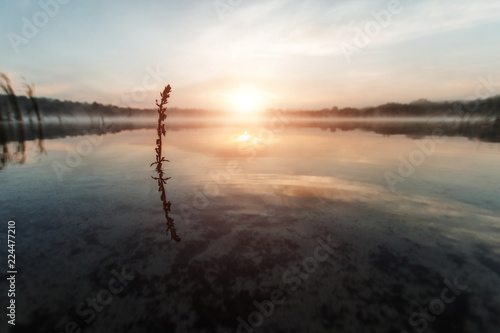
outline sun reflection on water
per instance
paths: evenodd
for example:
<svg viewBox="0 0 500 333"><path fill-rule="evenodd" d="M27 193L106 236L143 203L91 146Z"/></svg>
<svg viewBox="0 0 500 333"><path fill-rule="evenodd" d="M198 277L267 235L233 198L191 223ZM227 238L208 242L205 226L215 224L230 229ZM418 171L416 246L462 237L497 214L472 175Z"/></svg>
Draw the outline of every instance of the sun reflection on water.
<svg viewBox="0 0 500 333"><path fill-rule="evenodd" d="M262 140L261 139L252 134L249 134L246 130L243 134L239 135L236 139L237 142L256 143L258 143Z"/></svg>

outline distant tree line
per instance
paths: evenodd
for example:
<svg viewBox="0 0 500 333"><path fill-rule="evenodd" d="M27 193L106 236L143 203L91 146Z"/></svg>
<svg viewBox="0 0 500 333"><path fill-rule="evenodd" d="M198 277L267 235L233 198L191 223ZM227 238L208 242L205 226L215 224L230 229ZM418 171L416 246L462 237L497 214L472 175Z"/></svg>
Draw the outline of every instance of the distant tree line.
<svg viewBox="0 0 500 333"><path fill-rule="evenodd" d="M70 117L87 117L93 119L97 118L112 117L128 118L129 117L156 117L156 110L152 109L144 109L120 107L112 105L105 105L97 102L89 103L84 102L62 101L57 99L28 97L24 96L0 95L0 121L6 121L14 119L19 120L28 117L33 107L33 102L35 101L41 117L56 117L60 120ZM183 109L173 107L169 109L169 116L182 117L203 117L226 116L227 112L214 110L192 109ZM12 117L13 113L17 117Z"/></svg>
<svg viewBox="0 0 500 333"><path fill-rule="evenodd" d="M104 118L113 117L125 118L146 117L156 117L156 110L152 109L143 109L105 105L97 102L89 103L83 102L62 101L57 99L47 98L36 98L34 95L34 85L25 82L26 96L17 96L13 88L9 78L5 73L0 73L0 122L32 120L31 115L34 112L39 123L43 118L52 117L57 117L61 123L63 119L82 117L86 117L92 120L96 119L104 121ZM169 108L169 115L179 117L191 117L224 116L228 114L222 111L195 109L183 109L175 108Z"/></svg>
<svg viewBox="0 0 500 333"><path fill-rule="evenodd" d="M467 115L471 117L476 116L485 117L500 116L500 96L496 96L487 99L470 101L434 102L422 99L407 104L395 103L389 103L381 105L375 107L355 108L348 107L339 109L336 105L330 109L312 110L289 111L286 116L295 117L321 117L325 118L334 117L346 117L350 118L367 117L420 117L443 116L456 116Z"/></svg>
<svg viewBox="0 0 500 333"><path fill-rule="evenodd" d="M66 101L48 98L35 98L32 85L25 84L27 91L27 96L16 96L7 77L1 73L0 86L4 93L0 98L0 121L10 121L14 120L21 121L25 118L31 119L33 110L39 121L45 117L56 117L61 121L69 117L87 117L91 119L102 119L110 117L128 118L143 117L156 117L156 110L120 107L112 105L106 105L95 102L91 103ZM466 115L470 117L500 117L500 95L486 99L464 102L459 101L449 102L433 102L422 99L407 104L395 103L389 103L374 107L356 108L339 108L335 106L329 109L288 111L286 117L306 118L310 117L327 118L358 118L381 117L408 117L457 116ZM223 117L229 114L224 111L197 109L184 109L172 107L169 111L169 116L178 117ZM269 109L266 113L271 114L276 110Z"/></svg>

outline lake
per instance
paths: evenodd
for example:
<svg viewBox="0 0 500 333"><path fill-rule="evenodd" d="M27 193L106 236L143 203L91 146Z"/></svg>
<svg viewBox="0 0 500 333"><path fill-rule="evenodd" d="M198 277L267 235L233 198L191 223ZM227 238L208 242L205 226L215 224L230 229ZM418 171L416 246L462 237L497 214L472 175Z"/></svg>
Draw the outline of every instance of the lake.
<svg viewBox="0 0 500 333"><path fill-rule="evenodd" d="M7 258L7 220L16 221L16 326L2 322L2 332L148 332L497 332L500 327L500 152L498 128L446 122L367 121L334 123L315 119L302 124L284 119L245 123L210 120L169 120L163 143L163 173L159 174L153 166L157 136L154 121L141 120L125 124L44 124L42 137L36 129L3 128L0 204L2 208L2 258ZM6 278L2 281L2 290L8 289Z"/></svg>

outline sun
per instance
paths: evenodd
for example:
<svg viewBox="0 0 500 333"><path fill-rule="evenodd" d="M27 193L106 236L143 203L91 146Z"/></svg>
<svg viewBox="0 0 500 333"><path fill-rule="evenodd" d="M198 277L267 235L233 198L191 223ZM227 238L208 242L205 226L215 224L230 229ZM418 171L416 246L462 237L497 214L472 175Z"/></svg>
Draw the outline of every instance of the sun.
<svg viewBox="0 0 500 333"><path fill-rule="evenodd" d="M231 95L231 100L233 108L235 111L241 114L250 114L255 113L260 110L262 97L258 92L250 90L243 90Z"/></svg>

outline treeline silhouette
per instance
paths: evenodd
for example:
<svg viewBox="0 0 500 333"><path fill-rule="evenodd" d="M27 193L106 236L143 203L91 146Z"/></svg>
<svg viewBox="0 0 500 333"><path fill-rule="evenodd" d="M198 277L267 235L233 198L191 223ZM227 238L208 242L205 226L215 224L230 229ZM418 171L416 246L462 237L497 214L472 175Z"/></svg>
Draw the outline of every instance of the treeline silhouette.
<svg viewBox="0 0 500 333"><path fill-rule="evenodd" d="M433 102L423 99L406 104L398 103L388 103L374 107L356 108L349 107L343 108L334 107L317 110L301 110L287 111L287 116L295 118L362 118L385 117L425 117L440 116L445 117L454 116L458 117L464 115L478 117L500 117L500 95L485 99L466 102L462 101ZM32 110L36 110L37 117L53 117L61 121L66 118L86 117L90 119L119 118L156 117L156 109L147 109L120 107L108 104L65 101L48 98L37 98L8 94L0 96L0 121L21 120L29 116ZM226 111L188 108L182 108L170 107L169 112L170 117L179 118L224 117L232 114ZM271 115L276 109L268 109L263 114Z"/></svg>
<svg viewBox="0 0 500 333"><path fill-rule="evenodd" d="M67 118L78 118L85 117L89 119L117 118L156 117L156 110L124 107L120 107L108 104L108 106L97 102L89 103L83 102L63 101L56 99L39 97L34 100L37 104L38 113L42 117L49 117L56 118L61 121ZM20 116L15 120L20 120L29 116L30 112L33 108L33 99L25 96L0 95L0 121L7 121L14 118L1 115L11 114L12 109L16 110L15 114ZM226 111L195 109L186 109L173 107L168 109L170 115L176 117L223 117L228 115ZM11 105L15 105L14 109Z"/></svg>
<svg viewBox="0 0 500 333"><path fill-rule="evenodd" d="M349 107L343 108L339 108L335 106L330 109L326 108L319 110L308 110L288 111L287 116L292 117L305 118L310 117L333 118L338 118L342 117L347 118L384 117L429 117L436 116L449 117L451 116L460 117L465 115L479 117L500 117L500 95L484 99L480 99L472 101L456 101L434 102L422 99L407 104L395 103L388 103L374 107L356 108ZM268 110L269 114L277 110Z"/></svg>

